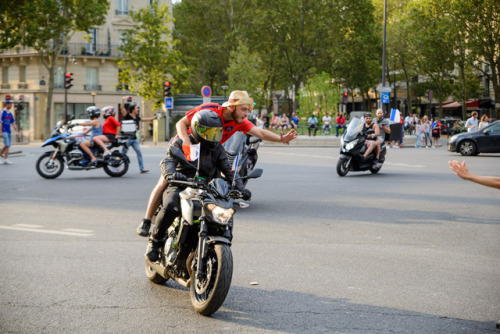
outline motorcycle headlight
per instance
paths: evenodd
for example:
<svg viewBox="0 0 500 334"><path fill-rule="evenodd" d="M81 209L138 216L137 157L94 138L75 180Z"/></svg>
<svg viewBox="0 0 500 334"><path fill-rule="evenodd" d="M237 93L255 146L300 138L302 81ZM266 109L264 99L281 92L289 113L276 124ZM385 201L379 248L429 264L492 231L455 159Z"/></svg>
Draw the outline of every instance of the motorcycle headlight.
<svg viewBox="0 0 500 334"><path fill-rule="evenodd" d="M227 224L233 215L234 213L234 209L232 208L226 209L216 205L212 203L211 203L207 205L207 208L211 211L213 219L217 222L223 224Z"/></svg>
<svg viewBox="0 0 500 334"><path fill-rule="evenodd" d="M353 142L349 142L346 146L346 149L349 150L350 150L358 143L358 139L355 140L351 141Z"/></svg>

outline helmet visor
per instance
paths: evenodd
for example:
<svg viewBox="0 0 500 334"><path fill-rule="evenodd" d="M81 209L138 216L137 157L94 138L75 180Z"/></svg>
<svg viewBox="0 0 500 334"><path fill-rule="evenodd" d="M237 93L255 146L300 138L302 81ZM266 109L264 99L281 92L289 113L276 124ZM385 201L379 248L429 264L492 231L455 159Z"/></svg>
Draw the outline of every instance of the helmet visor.
<svg viewBox="0 0 500 334"><path fill-rule="evenodd" d="M218 142L222 139L223 129L220 127L205 127L198 124L196 124L196 131L204 140L212 142Z"/></svg>

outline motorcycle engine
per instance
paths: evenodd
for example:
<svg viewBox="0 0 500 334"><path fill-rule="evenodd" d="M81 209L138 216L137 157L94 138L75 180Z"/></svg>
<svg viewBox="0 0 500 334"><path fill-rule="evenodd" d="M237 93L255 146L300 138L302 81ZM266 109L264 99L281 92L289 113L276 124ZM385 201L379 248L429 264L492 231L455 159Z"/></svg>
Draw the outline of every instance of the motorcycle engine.
<svg viewBox="0 0 500 334"><path fill-rule="evenodd" d="M176 233L174 229L169 233L169 237L165 243L164 249L164 253L167 265L169 265L173 264L177 256L177 250L174 246L174 242L176 237Z"/></svg>
<svg viewBox="0 0 500 334"><path fill-rule="evenodd" d="M69 155L71 159L79 159L83 158L83 155L81 151L79 150L73 150L69 152Z"/></svg>

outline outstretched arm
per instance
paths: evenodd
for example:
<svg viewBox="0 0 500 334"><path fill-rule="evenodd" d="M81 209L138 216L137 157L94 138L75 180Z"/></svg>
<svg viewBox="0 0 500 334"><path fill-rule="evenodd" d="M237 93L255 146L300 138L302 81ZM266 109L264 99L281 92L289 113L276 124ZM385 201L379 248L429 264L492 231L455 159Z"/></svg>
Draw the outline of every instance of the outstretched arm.
<svg viewBox="0 0 500 334"><path fill-rule="evenodd" d="M453 161L449 161L450 168L456 175L465 180L467 180L483 185L495 188L500 189L500 177L487 176L483 176L477 175L470 173L464 162L462 164L455 160Z"/></svg>
<svg viewBox="0 0 500 334"><path fill-rule="evenodd" d="M247 133L251 135L259 138L265 140L275 142L280 142L284 144L288 145L290 141L291 141L297 137L297 132L293 130L291 130L287 133L286 134L280 133L282 134L278 135L268 130L255 127L251 128Z"/></svg>
<svg viewBox="0 0 500 334"><path fill-rule="evenodd" d="M190 128L190 123L187 117L188 116L185 116L179 120L176 124L176 130L179 137L184 143L190 143L188 131L189 126Z"/></svg>

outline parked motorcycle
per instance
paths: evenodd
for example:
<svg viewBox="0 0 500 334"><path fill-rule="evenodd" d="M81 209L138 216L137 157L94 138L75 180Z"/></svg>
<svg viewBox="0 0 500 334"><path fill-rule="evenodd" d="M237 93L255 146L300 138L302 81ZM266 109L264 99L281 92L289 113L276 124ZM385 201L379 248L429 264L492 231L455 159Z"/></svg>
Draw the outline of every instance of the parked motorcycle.
<svg viewBox="0 0 500 334"><path fill-rule="evenodd" d="M113 177L121 177L128 171L129 163L129 158L118 150L111 150L114 148L127 145L127 138L119 138L115 144L109 143L108 148L111 153L102 158L103 150L99 146L91 149L98 160L96 165L90 165L90 158L84 151L79 148L79 144L88 138L79 133L72 134L68 131L77 124L64 124L60 120L56 125L51 137L42 144L42 147L49 146L53 146L55 150L46 152L41 155L37 161L36 165L36 169L40 176L49 179L53 179L59 177L64 170L65 164L69 170L87 170L99 168L103 168L106 173Z"/></svg>
<svg viewBox="0 0 500 334"><path fill-rule="evenodd" d="M169 179L169 184L187 187L180 192L181 206L181 212L170 227L160 249L160 259L156 262L151 262L145 255L145 271L148 278L155 283L161 284L172 278L183 286L190 288L190 298L194 309L199 313L207 316L212 314L218 310L224 301L229 290L232 278L233 264L231 246L234 210L233 205L234 199L242 198L241 192L231 188L227 182L220 178L215 178L209 184L198 178L194 178L187 181L181 181ZM173 147L172 152L182 163L189 164L180 149ZM240 203L240 207L248 207L247 203Z"/></svg>
<svg viewBox="0 0 500 334"><path fill-rule="evenodd" d="M373 133L373 129L365 133L362 133L364 122L361 118L355 117L350 123L340 140L341 148L341 152L336 169L339 176L345 176L350 171L363 171L370 170L371 173L375 174L379 172L385 159L386 149L386 143L384 142L381 146L381 151L379 157L379 163L377 164L375 160L376 153L375 150L368 155L367 159L362 158L364 153L365 153L367 148L365 142L368 134Z"/></svg>
<svg viewBox="0 0 500 334"><path fill-rule="evenodd" d="M247 176L251 174L257 162L258 158L257 150L260 139L256 137L243 134L241 131L236 131L223 145L228 157L229 163L233 166L235 159L238 159L237 164L237 169L239 176L242 180L243 184L246 186L248 180ZM255 169L259 174L258 178L262 175L263 169Z"/></svg>

